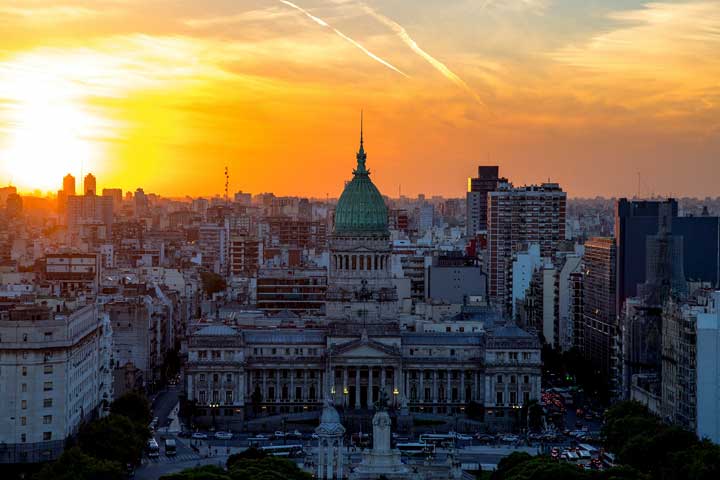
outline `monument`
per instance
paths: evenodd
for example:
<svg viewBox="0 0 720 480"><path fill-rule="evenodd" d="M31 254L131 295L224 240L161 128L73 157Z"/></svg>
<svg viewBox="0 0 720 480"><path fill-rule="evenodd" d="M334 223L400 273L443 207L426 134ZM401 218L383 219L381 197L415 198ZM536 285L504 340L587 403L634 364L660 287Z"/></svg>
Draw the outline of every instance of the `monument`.
<svg viewBox="0 0 720 480"><path fill-rule="evenodd" d="M382 390L378 401L375 406L377 411L372 419L373 431L373 448L368 452L364 452L361 462L350 475L350 480L375 480L382 476L390 480L406 480L412 477L410 470L401 460L401 455L399 451L391 448L391 419L386 410L387 406L387 398L384 390Z"/></svg>
<svg viewBox="0 0 720 480"><path fill-rule="evenodd" d="M324 480L338 480L346 478L344 474L344 454L343 439L346 429L342 426L339 415L329 399L326 398L320 420L320 424L315 431L319 438L317 467L316 478Z"/></svg>

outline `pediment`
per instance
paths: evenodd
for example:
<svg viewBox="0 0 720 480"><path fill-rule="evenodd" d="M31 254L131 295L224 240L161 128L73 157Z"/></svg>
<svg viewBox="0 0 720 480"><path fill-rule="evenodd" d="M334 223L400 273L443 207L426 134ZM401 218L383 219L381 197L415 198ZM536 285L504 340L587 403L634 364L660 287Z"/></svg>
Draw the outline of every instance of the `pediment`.
<svg viewBox="0 0 720 480"><path fill-rule="evenodd" d="M350 342L336 347L331 356L345 358L365 358L369 357L376 358L396 358L400 355L395 349L386 345L370 340L363 339Z"/></svg>

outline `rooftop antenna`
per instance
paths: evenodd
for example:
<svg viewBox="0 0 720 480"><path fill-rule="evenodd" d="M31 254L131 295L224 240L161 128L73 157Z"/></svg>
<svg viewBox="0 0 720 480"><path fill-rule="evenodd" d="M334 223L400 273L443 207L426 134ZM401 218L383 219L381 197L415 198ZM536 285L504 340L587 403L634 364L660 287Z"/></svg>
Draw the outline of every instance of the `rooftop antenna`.
<svg viewBox="0 0 720 480"><path fill-rule="evenodd" d="M637 198L640 199L641 197L641 174L639 170L637 173L637 180L638 178L637 187Z"/></svg>

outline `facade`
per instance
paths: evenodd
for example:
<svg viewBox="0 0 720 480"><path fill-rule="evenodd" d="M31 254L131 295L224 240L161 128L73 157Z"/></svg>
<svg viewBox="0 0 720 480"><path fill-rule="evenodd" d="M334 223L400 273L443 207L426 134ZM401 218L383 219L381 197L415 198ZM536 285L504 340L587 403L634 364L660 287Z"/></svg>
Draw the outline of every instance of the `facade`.
<svg viewBox="0 0 720 480"><path fill-rule="evenodd" d="M51 290L54 295L73 298L82 295L92 296L96 294L102 269L101 259L98 254L71 253L46 254L43 275L45 281L49 282L52 286Z"/></svg>
<svg viewBox="0 0 720 480"><path fill-rule="evenodd" d="M262 244L257 238L245 233L232 234L230 241L230 274L236 276L255 276L259 267L262 256Z"/></svg>
<svg viewBox="0 0 720 480"><path fill-rule="evenodd" d="M433 264L427 270L427 298L432 301L463 305L468 297L487 299L487 275L483 272L481 267L463 257L452 259L440 257L433 257Z"/></svg>
<svg viewBox="0 0 720 480"><path fill-rule="evenodd" d="M212 223L200 225L198 233L198 244L202 257L202 266L217 274L223 275L227 274L229 250L229 228L225 225L220 225Z"/></svg>
<svg viewBox="0 0 720 480"><path fill-rule="evenodd" d="M106 317L94 305L80 306L68 310L66 302L58 300L52 305L24 305L14 307L0 316L0 397L4 399L0 406L0 463L33 463L55 459L61 454L67 437L77 432L80 425L100 413L112 398L110 369L111 329Z"/></svg>
<svg viewBox="0 0 720 480"><path fill-rule="evenodd" d="M565 239L566 205L566 195L558 184L551 183L516 188L507 183L501 183L495 191L488 193L488 211L489 295L493 304L509 313L512 309L512 262L515 253L523 250L533 243L540 245L540 256L553 258L561 241Z"/></svg>
<svg viewBox="0 0 720 480"><path fill-rule="evenodd" d="M327 270L322 268L298 267L296 268L261 268L257 274L257 308L272 314L284 311L288 311L298 314L312 315L324 312L325 308L325 296L327 288Z"/></svg>
<svg viewBox="0 0 720 480"><path fill-rule="evenodd" d="M500 182L498 166L478 166L478 177L472 178L468 178L468 190L466 196L466 221L467 235L472 236L479 232L487 229L488 201L487 197L488 193L495 190Z"/></svg>
<svg viewBox="0 0 720 480"><path fill-rule="evenodd" d="M585 242L585 251L583 257L583 350L586 358L590 360L597 372L609 380L617 375L618 366L615 359L615 339L619 332L615 306L616 270L616 245L612 238L602 237L595 237Z"/></svg>

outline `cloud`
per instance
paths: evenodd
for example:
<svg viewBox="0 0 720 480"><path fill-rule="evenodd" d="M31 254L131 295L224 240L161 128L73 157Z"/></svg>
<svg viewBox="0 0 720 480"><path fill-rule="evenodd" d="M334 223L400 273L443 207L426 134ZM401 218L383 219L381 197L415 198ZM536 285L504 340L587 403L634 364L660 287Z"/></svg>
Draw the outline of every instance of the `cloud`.
<svg viewBox="0 0 720 480"><path fill-rule="evenodd" d="M53 6L15 6L8 5L4 6L0 6L0 20L5 16L8 20L36 24L50 24L65 21L76 21L83 20L100 15L101 11L85 7L68 5L66 6L57 5Z"/></svg>
<svg viewBox="0 0 720 480"><path fill-rule="evenodd" d="M414 52L425 60L445 77L463 89L475 99L481 105L486 106L477 93L468 86L467 83L452 71L443 63L435 58L420 47L403 26L382 14L379 13L366 4L362 4L364 11L388 27Z"/></svg>
<svg viewBox="0 0 720 480"><path fill-rule="evenodd" d="M366 55L390 69L402 75L407 78L409 76L390 63L370 51L357 41L346 35L323 20L313 15L301 7L287 0L278 0L282 3L301 12L302 13L319 25L333 30L336 34L356 47L365 53Z"/></svg>

